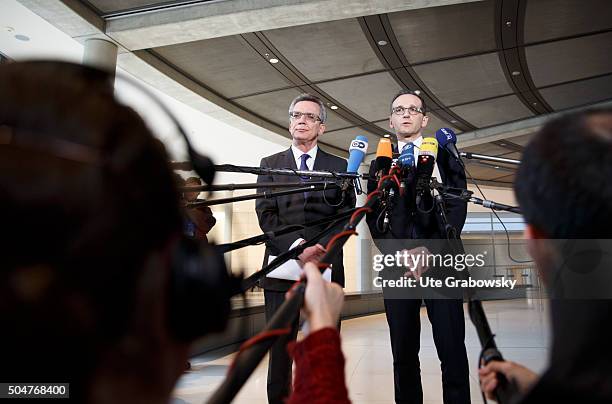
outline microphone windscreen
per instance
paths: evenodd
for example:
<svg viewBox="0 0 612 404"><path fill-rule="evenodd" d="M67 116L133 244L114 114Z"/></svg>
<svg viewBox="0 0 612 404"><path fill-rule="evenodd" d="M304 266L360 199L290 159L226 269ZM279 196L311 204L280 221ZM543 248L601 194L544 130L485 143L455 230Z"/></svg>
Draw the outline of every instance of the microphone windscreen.
<svg viewBox="0 0 612 404"><path fill-rule="evenodd" d="M368 146L368 141L367 137L363 136L357 136L351 143L349 150L349 156L347 168L347 172L353 173L357 173L360 166L364 159L367 152Z"/></svg>
<svg viewBox="0 0 612 404"><path fill-rule="evenodd" d="M398 159L398 165L401 167L414 167L415 165L414 150L414 145L411 143L407 143L404 147Z"/></svg>
<svg viewBox="0 0 612 404"><path fill-rule="evenodd" d="M448 128L441 128L436 131L436 138L440 146L441 147L445 147L449 143L456 144L457 140L456 134L454 133L452 129Z"/></svg>
<svg viewBox="0 0 612 404"><path fill-rule="evenodd" d="M387 157L391 159L392 157L392 147L391 140L388 138L381 138L378 144L377 150L376 157Z"/></svg>
<svg viewBox="0 0 612 404"><path fill-rule="evenodd" d="M428 155L434 157L434 160L437 156L438 150L438 142L436 138L430 137L426 137L428 138L424 138L420 148L419 155Z"/></svg>
<svg viewBox="0 0 612 404"><path fill-rule="evenodd" d="M391 167L392 161L392 148L390 139L386 138L382 138L379 142L377 149L376 159L375 163L376 171L381 172L386 175Z"/></svg>

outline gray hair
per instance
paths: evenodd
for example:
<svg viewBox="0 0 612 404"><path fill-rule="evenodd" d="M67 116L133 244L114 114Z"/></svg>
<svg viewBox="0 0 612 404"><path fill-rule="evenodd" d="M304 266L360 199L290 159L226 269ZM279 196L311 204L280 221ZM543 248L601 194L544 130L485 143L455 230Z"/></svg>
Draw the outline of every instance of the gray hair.
<svg viewBox="0 0 612 404"><path fill-rule="evenodd" d="M313 95L307 93L303 93L293 99L289 107L289 114L292 113L295 106L298 102L306 101L313 102L318 104L320 108L320 118L322 123L326 122L327 115L325 106L323 102L317 97Z"/></svg>

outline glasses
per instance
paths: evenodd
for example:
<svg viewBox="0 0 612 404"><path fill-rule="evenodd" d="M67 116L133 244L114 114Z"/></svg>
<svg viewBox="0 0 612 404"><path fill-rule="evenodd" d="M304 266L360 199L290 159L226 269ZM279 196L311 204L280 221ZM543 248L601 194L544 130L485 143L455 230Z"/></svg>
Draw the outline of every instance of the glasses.
<svg viewBox="0 0 612 404"><path fill-rule="evenodd" d="M306 121L306 122L313 123L321 120L318 116L312 113L292 112L289 115L291 120L298 120L302 117L304 117Z"/></svg>
<svg viewBox="0 0 612 404"><path fill-rule="evenodd" d="M403 116L407 110L409 114L409 115L413 116L419 114L419 113L424 114L424 112L422 108L415 107L415 106L406 107L400 106L398 106L392 109L392 113L396 115Z"/></svg>

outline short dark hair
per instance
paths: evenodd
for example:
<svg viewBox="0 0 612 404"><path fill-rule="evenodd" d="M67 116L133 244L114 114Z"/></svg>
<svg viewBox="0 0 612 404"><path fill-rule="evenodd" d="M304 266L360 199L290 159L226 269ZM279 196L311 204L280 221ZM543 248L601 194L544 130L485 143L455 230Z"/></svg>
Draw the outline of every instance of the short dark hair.
<svg viewBox="0 0 612 404"><path fill-rule="evenodd" d="M418 90L416 90L402 89L393 97L390 103L390 113L392 113L394 101L399 97L407 94L412 95L416 97L421 101L422 105L423 115L427 115L427 108L426 103L423 97L420 94L422 93Z"/></svg>
<svg viewBox="0 0 612 404"><path fill-rule="evenodd" d="M609 238L612 233L612 188L609 183L612 176L612 109L598 109L568 114L547 123L534 137L526 147L515 180L515 192L526 222L532 225L550 239L598 238ZM594 119L606 120L608 125L597 124Z"/></svg>
<svg viewBox="0 0 612 404"><path fill-rule="evenodd" d="M290 104L289 109L289 114L292 113L295 106L298 102L306 101L313 102L318 104L320 108L320 114L319 118L321 119L321 123L325 123L327 119L327 115L325 106L321 99L311 94L303 93L298 96L294 98Z"/></svg>

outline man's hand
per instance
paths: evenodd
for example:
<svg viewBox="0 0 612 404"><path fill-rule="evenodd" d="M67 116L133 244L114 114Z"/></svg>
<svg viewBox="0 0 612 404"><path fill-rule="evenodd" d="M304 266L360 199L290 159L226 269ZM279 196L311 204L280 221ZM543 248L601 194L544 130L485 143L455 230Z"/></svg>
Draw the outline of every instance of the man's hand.
<svg viewBox="0 0 612 404"><path fill-rule="evenodd" d="M307 280L307 284L305 294L304 306L302 312L310 323L309 331L310 333L326 327L336 327L344 301L344 293L340 285L332 282L328 282L323 279L320 271L314 263L306 263L304 267L304 274ZM286 298L290 298L292 294L291 290L286 294Z"/></svg>
<svg viewBox="0 0 612 404"><path fill-rule="evenodd" d="M479 369L480 386L488 399L495 399L494 395L494 391L498 385L498 381L497 374L500 373L504 375L508 381L514 382L518 388L520 393L524 394L536 383L539 378L537 374L525 367L516 363L509 361L492 361L485 366Z"/></svg>
<svg viewBox="0 0 612 404"><path fill-rule="evenodd" d="M317 244L307 248L297 257L303 266L306 262L312 262L316 263L320 261L320 259L326 254L326 250L321 244ZM301 244L304 242L300 243Z"/></svg>
<svg viewBox="0 0 612 404"><path fill-rule="evenodd" d="M431 254L429 250L423 246L408 250L402 250L402 256L407 253L407 266L408 270L404 274L405 277L409 277L413 276L417 280L429 269L427 265L427 256Z"/></svg>

